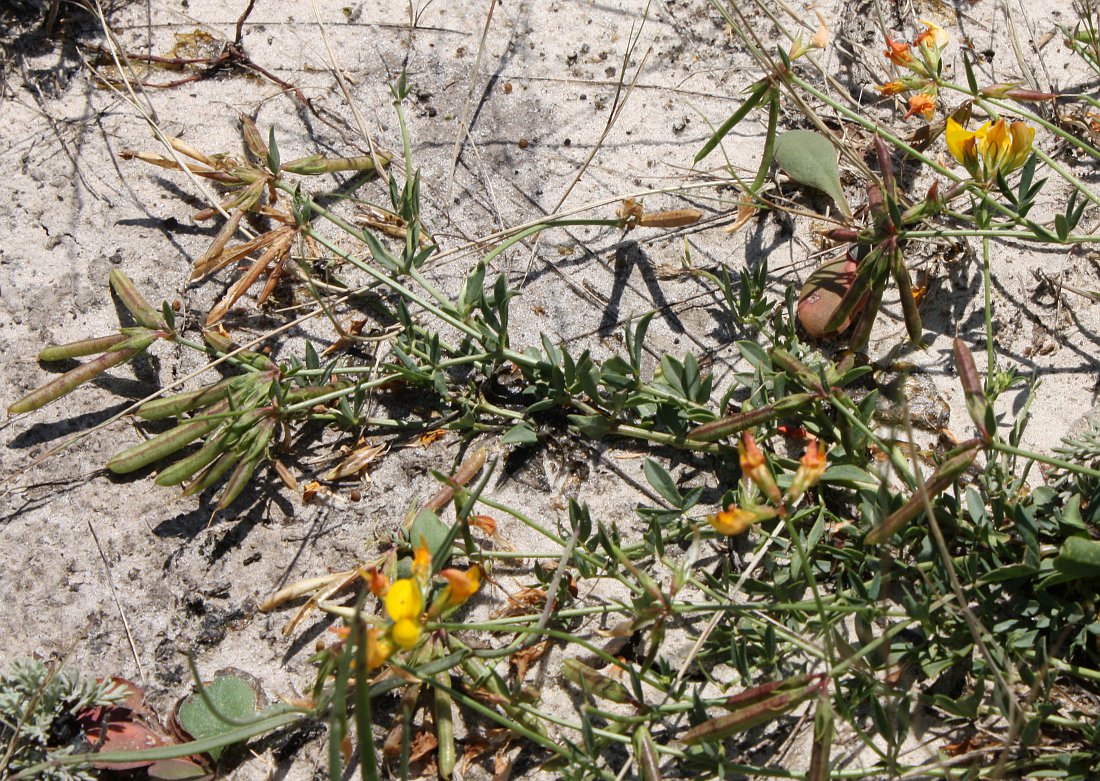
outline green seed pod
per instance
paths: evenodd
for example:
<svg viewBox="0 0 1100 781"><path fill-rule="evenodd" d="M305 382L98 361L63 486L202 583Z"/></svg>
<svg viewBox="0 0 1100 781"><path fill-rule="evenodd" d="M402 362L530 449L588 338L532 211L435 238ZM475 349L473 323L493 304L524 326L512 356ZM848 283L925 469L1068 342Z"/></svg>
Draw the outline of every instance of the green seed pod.
<svg viewBox="0 0 1100 781"><path fill-rule="evenodd" d="M146 420L159 420L180 415L185 412L204 407L224 399L231 388L246 379L252 379L249 375L234 376L195 390L175 394L150 401L138 408L135 414Z"/></svg>
<svg viewBox="0 0 1100 781"><path fill-rule="evenodd" d="M182 496L190 496L197 495L216 483L232 468L239 462L239 454L235 452L225 452L209 466L183 491Z"/></svg>
<svg viewBox="0 0 1100 781"><path fill-rule="evenodd" d="M268 358L262 354L251 351L243 351L234 356L234 360L247 364L262 370L274 368L275 364ZM206 330L204 334L204 339L216 352L224 354L232 352L235 348L231 340L212 330Z"/></svg>
<svg viewBox="0 0 1100 781"><path fill-rule="evenodd" d="M137 323L146 328L157 330L165 328L159 311L155 310L134 285L132 281L120 270L112 269L109 275L110 286Z"/></svg>
<svg viewBox="0 0 1100 781"><path fill-rule="evenodd" d="M895 251L893 262L893 272L900 296L900 301L909 340L915 345L921 345L923 334L922 319L913 293L910 274L904 263L900 249Z"/></svg>
<svg viewBox="0 0 1100 781"><path fill-rule="evenodd" d="M14 415L35 410L71 392L84 383L96 377L108 369L128 361L142 351L144 347L140 349L135 348L110 351L65 373L28 394L8 407L8 415Z"/></svg>
<svg viewBox="0 0 1100 781"><path fill-rule="evenodd" d="M220 426L223 422L219 415L228 410L228 404L224 402L213 406L208 411L208 416L192 419L117 454L108 462L107 468L118 474L124 474L140 469L180 450L195 440L208 434Z"/></svg>
<svg viewBox="0 0 1100 781"><path fill-rule="evenodd" d="M375 161L373 156L366 156L331 158L326 158L319 154L300 158L282 164L281 169L287 172L302 175L318 175L332 172L353 170L358 171L375 171ZM377 160L384 165L389 162L389 158L379 152Z"/></svg>
<svg viewBox="0 0 1100 781"><path fill-rule="evenodd" d="M820 393L824 392L820 377L811 369L788 352L779 347L772 347L768 353L773 365L782 369L797 378L800 383L808 389Z"/></svg>
<svg viewBox="0 0 1100 781"><path fill-rule="evenodd" d="M908 502L885 519L880 525L869 532L864 539L864 544L871 545L883 543L898 531L917 517L924 511L926 498L928 502L949 488L974 462L979 451L977 441L971 440L968 444L956 449L935 471L925 483L922 491L915 492Z"/></svg>
<svg viewBox="0 0 1100 781"><path fill-rule="evenodd" d="M109 336L80 340L60 345L51 345L44 348L38 353L38 360L44 362L59 361L103 353L116 347L129 338L125 333L119 333Z"/></svg>
<svg viewBox="0 0 1100 781"><path fill-rule="evenodd" d="M435 717L437 744L437 765L440 778L448 781L452 776L456 761L456 752L453 719L453 702L449 692L440 687L433 688L434 705L433 712ZM445 685L450 685L450 675L447 671L436 675L435 679Z"/></svg>
<svg viewBox="0 0 1100 781"><path fill-rule="evenodd" d="M172 486L181 484L209 465L228 448L226 433L220 433L210 437L198 451L176 462L159 473L155 481L158 486Z"/></svg>
<svg viewBox="0 0 1100 781"><path fill-rule="evenodd" d="M991 419L989 408L980 377L970 350L960 337L955 336L953 342L954 354L959 377L964 393L965 401L970 417L977 428L983 440L988 441L990 436L987 420Z"/></svg>
<svg viewBox="0 0 1100 781"><path fill-rule="evenodd" d="M749 428L774 419L788 411L801 407L817 398L817 394L809 393L800 393L791 395L770 404L703 424L688 432L687 438L695 441L713 442Z"/></svg>

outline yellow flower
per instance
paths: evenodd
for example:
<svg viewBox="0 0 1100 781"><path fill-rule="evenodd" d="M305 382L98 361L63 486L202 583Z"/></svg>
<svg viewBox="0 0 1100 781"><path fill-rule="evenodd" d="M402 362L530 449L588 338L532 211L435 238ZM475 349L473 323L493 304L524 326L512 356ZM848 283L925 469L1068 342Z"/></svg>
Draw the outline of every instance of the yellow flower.
<svg viewBox="0 0 1100 781"><path fill-rule="evenodd" d="M385 597L385 609L393 623L389 630L389 636L397 645L406 650L413 648L419 639L421 632L420 615L423 608L423 597L420 584L415 579L405 578L396 581L391 585Z"/></svg>
<svg viewBox="0 0 1100 781"><path fill-rule="evenodd" d="M896 95L908 90L909 86L902 80L897 80L878 86L877 88L882 95L889 96Z"/></svg>
<svg viewBox="0 0 1100 781"><path fill-rule="evenodd" d="M941 50L945 48L949 42L949 38L946 32L939 26L933 22L925 20L920 20L928 28L921 33L914 39L913 44L923 49L936 50Z"/></svg>
<svg viewBox="0 0 1100 781"><path fill-rule="evenodd" d="M410 650L415 647L420 637L421 631L421 625L417 619L409 618L404 618L395 622L391 628L390 635L396 644L405 650Z"/></svg>
<svg viewBox="0 0 1100 781"><path fill-rule="evenodd" d="M948 149L954 158L961 163L975 180L986 182L994 180L998 174L1007 175L1025 163L1031 151L1034 137L1034 129L1019 121L1008 123L1001 117L996 123L987 122L975 131L966 130L953 119L948 117L945 135Z"/></svg>
<svg viewBox="0 0 1100 781"><path fill-rule="evenodd" d="M396 622L406 619L414 619L419 617L423 607L423 598L420 586L414 579L404 578L396 581L391 585L385 597L385 609L392 620Z"/></svg>

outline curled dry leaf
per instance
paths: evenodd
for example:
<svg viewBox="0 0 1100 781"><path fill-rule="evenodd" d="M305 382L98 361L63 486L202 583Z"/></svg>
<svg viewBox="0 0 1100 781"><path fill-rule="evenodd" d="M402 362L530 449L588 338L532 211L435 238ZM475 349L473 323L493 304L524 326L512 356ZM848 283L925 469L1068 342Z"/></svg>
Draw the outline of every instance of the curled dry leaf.
<svg viewBox="0 0 1100 781"><path fill-rule="evenodd" d="M358 448L331 470L323 475L322 480L333 481L359 475L384 454L388 448L386 442L378 445L366 445Z"/></svg>

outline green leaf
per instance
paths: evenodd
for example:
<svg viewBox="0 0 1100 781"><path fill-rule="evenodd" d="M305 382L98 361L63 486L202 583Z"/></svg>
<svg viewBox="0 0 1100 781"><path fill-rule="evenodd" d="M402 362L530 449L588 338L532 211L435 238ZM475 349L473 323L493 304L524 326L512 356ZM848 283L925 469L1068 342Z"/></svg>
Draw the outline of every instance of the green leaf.
<svg viewBox="0 0 1100 781"><path fill-rule="evenodd" d="M698 163L714 150L725 136L741 121L745 118L751 109L757 105L768 91L769 87L767 80L761 80L755 84L752 91L747 99L736 112L725 121L704 145L694 158L694 162Z"/></svg>
<svg viewBox="0 0 1100 781"><path fill-rule="evenodd" d="M527 422L520 422L505 433L501 440L501 444L512 444L527 445L537 443L538 439L537 434L530 426Z"/></svg>
<svg viewBox="0 0 1100 781"><path fill-rule="evenodd" d="M776 141L775 158L780 168L797 183L815 188L831 196L846 218L851 218L852 214L840 181L835 150L832 143L819 132L807 130L793 130L781 134Z"/></svg>
<svg viewBox="0 0 1100 781"><path fill-rule="evenodd" d="M611 429L611 426L607 419L599 415L569 415L568 418L570 424L583 434L594 439L599 439L608 434Z"/></svg>
<svg viewBox="0 0 1100 781"><path fill-rule="evenodd" d="M204 688L206 698L197 693L193 694L184 700L178 708L177 719L181 727L196 740L228 734L234 731L240 726L239 722L253 719L257 714L260 704L255 682L239 673L220 674ZM216 760L225 748L223 747L209 749L210 756Z"/></svg>
<svg viewBox="0 0 1100 781"><path fill-rule="evenodd" d="M649 483L659 495L675 507L680 508L683 503L683 497L671 475L658 463L652 459L646 458L643 463L643 471Z"/></svg>
<svg viewBox="0 0 1100 781"><path fill-rule="evenodd" d="M835 484L850 488L877 490L880 484L879 480L867 471L853 465L845 464L839 464L829 467L822 476L821 482Z"/></svg>
<svg viewBox="0 0 1100 781"><path fill-rule="evenodd" d="M277 174L280 167L280 153L277 144L274 131L274 126L271 126L269 130L268 159L268 167L271 172Z"/></svg>
<svg viewBox="0 0 1100 781"><path fill-rule="evenodd" d="M437 559L442 553L440 549L445 543L449 535L449 528L441 521L436 513L427 507L421 509L414 519L409 529L409 541L414 546L419 546L423 540L432 556L433 560Z"/></svg>
<svg viewBox="0 0 1100 781"><path fill-rule="evenodd" d="M562 662L562 675L567 680L596 696L617 703L631 703L634 699L624 684L585 664L576 659L568 658Z"/></svg>
<svg viewBox="0 0 1100 781"><path fill-rule="evenodd" d="M1060 573L1074 579L1080 579L1094 577L1100 577L1100 541L1091 540L1083 537L1070 537L1063 544L1054 562L1054 568Z"/></svg>

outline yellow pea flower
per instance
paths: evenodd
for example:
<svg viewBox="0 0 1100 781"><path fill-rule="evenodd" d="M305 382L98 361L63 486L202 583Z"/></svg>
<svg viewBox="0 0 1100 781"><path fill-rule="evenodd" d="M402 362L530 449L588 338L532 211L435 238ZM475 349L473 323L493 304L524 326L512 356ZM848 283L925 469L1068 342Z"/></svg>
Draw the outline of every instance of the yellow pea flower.
<svg viewBox="0 0 1100 781"><path fill-rule="evenodd" d="M385 596L385 610L394 622L404 619L418 617L423 608L423 599L421 589L418 583L410 578L404 578L396 581L391 585Z"/></svg>
<svg viewBox="0 0 1100 781"><path fill-rule="evenodd" d="M415 647L420 637L421 631L421 625L417 619L405 618L395 622L390 631L390 635L396 644L405 650L410 650Z"/></svg>
<svg viewBox="0 0 1100 781"><path fill-rule="evenodd" d="M975 131L966 130L949 116L945 133L948 150L966 169L975 180L986 182L993 181L999 173L1006 175L1023 165L1031 152L1034 136L1034 129L1019 121L1008 123L1002 117L995 123L987 122Z"/></svg>
<svg viewBox="0 0 1100 781"><path fill-rule="evenodd" d="M385 597L385 610L393 622L389 634L393 641L403 649L408 650L415 646L421 634L420 615L423 609L423 597L420 585L415 579L405 578L396 581L391 585Z"/></svg>

